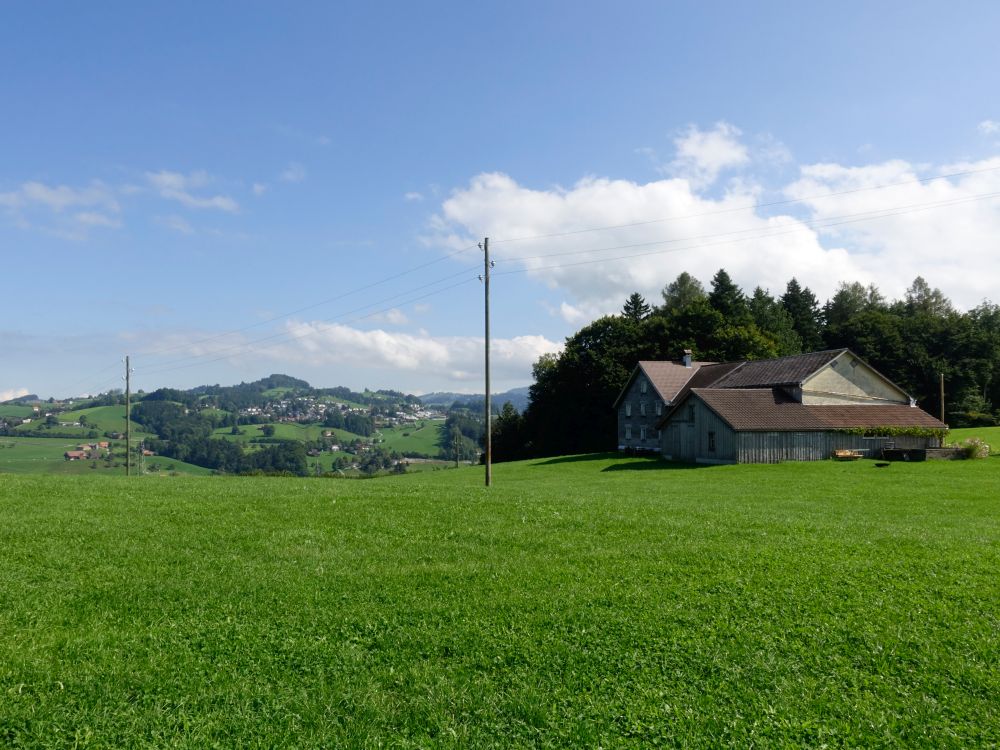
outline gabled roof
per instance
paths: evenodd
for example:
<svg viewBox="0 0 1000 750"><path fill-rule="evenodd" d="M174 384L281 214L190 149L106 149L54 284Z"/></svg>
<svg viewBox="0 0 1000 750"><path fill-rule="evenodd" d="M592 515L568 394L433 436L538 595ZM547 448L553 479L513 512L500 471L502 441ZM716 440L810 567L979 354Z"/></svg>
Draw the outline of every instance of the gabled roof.
<svg viewBox="0 0 1000 750"><path fill-rule="evenodd" d="M840 349L794 355L773 359L743 362L739 367L716 381L712 386L719 388L761 388L800 385L810 376L848 349Z"/></svg>
<svg viewBox="0 0 1000 750"><path fill-rule="evenodd" d="M779 388L752 389L748 388L694 388L690 393L699 398L724 421L736 431L823 431L837 429L868 428L888 426L946 429L946 425L917 407L898 404L886 405L807 405L794 400Z"/></svg>
<svg viewBox="0 0 1000 750"><path fill-rule="evenodd" d="M696 373L705 366L715 364L708 362L693 362L689 368L681 363L670 361L639 361L613 405L616 409L640 371L644 373L651 383L659 396L667 403L673 402L681 390Z"/></svg>

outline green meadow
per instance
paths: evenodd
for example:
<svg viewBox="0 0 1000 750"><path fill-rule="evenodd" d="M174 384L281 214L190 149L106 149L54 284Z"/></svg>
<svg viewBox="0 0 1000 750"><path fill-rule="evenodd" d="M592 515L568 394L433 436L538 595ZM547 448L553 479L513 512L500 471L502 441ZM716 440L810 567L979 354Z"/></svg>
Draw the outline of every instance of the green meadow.
<svg viewBox="0 0 1000 750"><path fill-rule="evenodd" d="M88 460L67 461L64 456L65 451L76 450L81 440L72 440L64 438L28 438L0 436L0 473L31 474L91 475L95 474L124 475L124 441L112 441L116 455L109 466L103 459L94 461ZM143 467L147 473L201 475L211 475L211 470L179 461L158 457L145 458ZM140 470L137 459L136 471Z"/></svg>
<svg viewBox="0 0 1000 750"><path fill-rule="evenodd" d="M281 478L0 476L0 742L9 747L902 747L961 748L997 746L1000 730L1000 459L877 466L872 461L691 468L609 454L495 465L493 488L484 488L480 467L362 481Z"/></svg>
<svg viewBox="0 0 1000 750"><path fill-rule="evenodd" d="M380 429L377 436L381 439L383 448L392 451L418 453L431 457L437 456L439 451L438 441L445 421L443 419L433 420L428 419L412 424Z"/></svg>

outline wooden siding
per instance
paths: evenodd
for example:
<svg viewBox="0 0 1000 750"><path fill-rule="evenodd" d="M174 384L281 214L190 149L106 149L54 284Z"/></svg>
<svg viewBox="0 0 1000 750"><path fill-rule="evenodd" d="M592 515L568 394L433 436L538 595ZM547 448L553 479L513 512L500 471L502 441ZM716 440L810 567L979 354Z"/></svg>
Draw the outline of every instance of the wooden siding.
<svg viewBox="0 0 1000 750"><path fill-rule="evenodd" d="M926 448L932 441L926 438L908 437L884 438L868 438L858 435L832 431L825 432L738 432L738 463L775 463L784 461L822 460L830 458L834 450L845 449L861 451L866 457L879 458L882 448L892 445L904 449Z"/></svg>
<svg viewBox="0 0 1000 750"><path fill-rule="evenodd" d="M663 413L663 402L659 397L655 389L641 369L626 391L617 410L617 444L619 449L628 450L657 451L660 442L656 425ZM626 424L631 427L631 438L626 438ZM646 428L646 440L641 439L643 426ZM659 401L661 408L658 416L656 406ZM646 385L646 392L642 393L643 381ZM630 409L631 414L626 417L626 411ZM643 403L645 408L643 413Z"/></svg>
<svg viewBox="0 0 1000 750"><path fill-rule="evenodd" d="M693 462L716 462L729 463L737 461L737 434L699 399L691 398L663 429L660 444L661 453L670 460ZM712 446L709 433L714 433L714 450L709 450Z"/></svg>
<svg viewBox="0 0 1000 750"><path fill-rule="evenodd" d="M697 463L776 463L784 461L821 460L830 458L834 450L845 449L861 451L867 457L878 458L884 446L903 449L921 449L935 446L938 440L915 437L885 437L871 438L838 431L760 432L735 432L698 398L690 398L663 428L660 441L660 452L669 460ZM710 433L714 433L714 450L710 450Z"/></svg>

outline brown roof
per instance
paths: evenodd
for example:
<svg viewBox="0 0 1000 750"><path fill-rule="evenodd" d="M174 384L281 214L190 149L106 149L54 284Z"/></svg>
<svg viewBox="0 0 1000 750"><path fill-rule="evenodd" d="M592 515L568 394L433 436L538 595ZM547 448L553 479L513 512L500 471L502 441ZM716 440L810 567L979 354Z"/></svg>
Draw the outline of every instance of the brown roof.
<svg viewBox="0 0 1000 750"><path fill-rule="evenodd" d="M680 363L672 361L640 361L613 405L616 409L637 374L641 369L646 375L659 395L668 403L674 401L684 386L703 366L715 364L708 362L692 362L691 367L687 367Z"/></svg>
<svg viewBox="0 0 1000 750"><path fill-rule="evenodd" d="M657 427L661 428L669 418L676 406L680 404L692 389L709 387L718 380L742 365L742 361L737 362L715 363L705 363L687 382L672 402L675 406L665 412Z"/></svg>
<svg viewBox="0 0 1000 750"><path fill-rule="evenodd" d="M888 426L945 429L946 425L919 408L901 405L808 405L799 403L777 388L758 389L710 388L696 388L691 391L736 431L817 431Z"/></svg>
<svg viewBox="0 0 1000 750"><path fill-rule="evenodd" d="M758 388L785 385L799 385L809 376L847 350L839 349L789 356L773 359L745 362L733 371L717 380L712 386L718 388Z"/></svg>

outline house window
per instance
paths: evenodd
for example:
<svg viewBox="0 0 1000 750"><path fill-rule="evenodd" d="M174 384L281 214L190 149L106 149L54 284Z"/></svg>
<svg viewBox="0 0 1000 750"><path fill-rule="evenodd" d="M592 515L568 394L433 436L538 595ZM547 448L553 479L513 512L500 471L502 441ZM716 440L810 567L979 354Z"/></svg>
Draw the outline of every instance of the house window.
<svg viewBox="0 0 1000 750"><path fill-rule="evenodd" d="M632 432L631 425L626 423L625 428L625 440L631 440L632 438Z"/></svg>
<svg viewBox="0 0 1000 750"><path fill-rule="evenodd" d="M707 433L708 441L708 452L715 452L716 448L715 432L710 431Z"/></svg>
<svg viewBox="0 0 1000 750"><path fill-rule="evenodd" d="M640 392L644 395L647 391L647 382L645 379L641 379L640 382Z"/></svg>
<svg viewBox="0 0 1000 750"><path fill-rule="evenodd" d="M644 442L647 438L647 430L646 426L641 426L640 429L640 440Z"/></svg>
<svg viewBox="0 0 1000 750"><path fill-rule="evenodd" d="M656 416L661 416L662 414L662 402L658 400L658 401L655 402L655 412Z"/></svg>
<svg viewBox="0 0 1000 750"><path fill-rule="evenodd" d="M640 405L640 416L646 416L646 402L641 400Z"/></svg>
<svg viewBox="0 0 1000 750"><path fill-rule="evenodd" d="M625 414L626 418L631 416L631 403L629 402L625 402Z"/></svg>
<svg viewBox="0 0 1000 750"><path fill-rule="evenodd" d="M694 422L695 418L695 409L694 405L689 405L687 412L687 421Z"/></svg>

